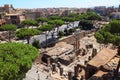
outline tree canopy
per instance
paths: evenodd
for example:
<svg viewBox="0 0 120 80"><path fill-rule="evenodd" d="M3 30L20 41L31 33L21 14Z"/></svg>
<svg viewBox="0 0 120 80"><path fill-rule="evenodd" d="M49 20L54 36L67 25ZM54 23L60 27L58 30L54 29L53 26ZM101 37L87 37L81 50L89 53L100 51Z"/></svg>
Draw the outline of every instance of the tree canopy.
<svg viewBox="0 0 120 80"><path fill-rule="evenodd" d="M114 45L119 46L120 44L120 25L119 27L120 23L120 20L114 20L112 21L107 25L103 28L99 30L99 31L95 33L95 36L98 42L108 44L108 43L112 43Z"/></svg>
<svg viewBox="0 0 120 80"><path fill-rule="evenodd" d="M64 24L64 21L62 20L51 20L47 22L49 23L48 24L60 26Z"/></svg>
<svg viewBox="0 0 120 80"><path fill-rule="evenodd" d="M34 26L38 25L37 21L33 20L24 20L23 22L22 20L22 25L29 27L30 26Z"/></svg>
<svg viewBox="0 0 120 80"><path fill-rule="evenodd" d="M15 31L17 28L17 26L12 24L6 24L0 27L0 31Z"/></svg>
<svg viewBox="0 0 120 80"><path fill-rule="evenodd" d="M0 80L21 80L25 77L25 73L31 68L32 63L34 60L38 55L38 50L34 47L31 45L19 43L1 43L0 46Z"/></svg>
<svg viewBox="0 0 120 80"><path fill-rule="evenodd" d="M41 25L43 25L43 23L48 21L48 19L44 17L40 17L36 20L39 22L41 22Z"/></svg>
<svg viewBox="0 0 120 80"><path fill-rule="evenodd" d="M60 16L54 15L55 16L50 16L50 19L53 20L60 20L62 18Z"/></svg>
<svg viewBox="0 0 120 80"><path fill-rule="evenodd" d="M8 39L10 43L11 40L11 32L15 31L17 28L17 26L12 24L6 24L0 27L0 31L8 31Z"/></svg>
<svg viewBox="0 0 120 80"><path fill-rule="evenodd" d="M46 25L40 26L38 29L41 31L48 31L52 30L53 26L53 25L48 24Z"/></svg>
<svg viewBox="0 0 120 80"><path fill-rule="evenodd" d="M82 27L80 28L83 30L91 30L93 28L93 24L91 20L81 20L78 25Z"/></svg>
<svg viewBox="0 0 120 80"><path fill-rule="evenodd" d="M29 40L32 36L40 34L40 31L36 29L22 28L24 29L21 29L16 32L16 36L20 39L27 39L29 45Z"/></svg>
<svg viewBox="0 0 120 80"><path fill-rule="evenodd" d="M86 20L101 20L102 19L101 16L93 12L86 12L88 13L84 13L77 15L76 19L77 18L79 20L85 19Z"/></svg>
<svg viewBox="0 0 120 80"><path fill-rule="evenodd" d="M55 24L58 26L60 26L64 24L64 21L60 20L54 20Z"/></svg>
<svg viewBox="0 0 120 80"><path fill-rule="evenodd" d="M90 13L87 13L87 19L90 20L101 20L102 19L100 15L97 14L92 12L88 12Z"/></svg>

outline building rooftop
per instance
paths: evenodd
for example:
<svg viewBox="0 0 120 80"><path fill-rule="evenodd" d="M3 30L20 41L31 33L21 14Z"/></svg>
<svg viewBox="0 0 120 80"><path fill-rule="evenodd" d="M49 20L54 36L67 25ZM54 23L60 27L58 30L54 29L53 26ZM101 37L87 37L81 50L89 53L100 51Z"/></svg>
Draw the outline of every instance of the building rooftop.
<svg viewBox="0 0 120 80"><path fill-rule="evenodd" d="M7 14L4 16L18 16L20 14Z"/></svg>
<svg viewBox="0 0 120 80"><path fill-rule="evenodd" d="M114 12L111 14L120 14L120 12Z"/></svg>
<svg viewBox="0 0 120 80"><path fill-rule="evenodd" d="M108 63L103 66L105 69L110 70L116 69L119 62L119 58L118 57L114 57L113 59L108 62Z"/></svg>
<svg viewBox="0 0 120 80"><path fill-rule="evenodd" d="M117 50L113 50L108 48L105 48L99 52L92 60L88 62L88 64L98 68L103 65L104 65L110 61L117 53Z"/></svg>

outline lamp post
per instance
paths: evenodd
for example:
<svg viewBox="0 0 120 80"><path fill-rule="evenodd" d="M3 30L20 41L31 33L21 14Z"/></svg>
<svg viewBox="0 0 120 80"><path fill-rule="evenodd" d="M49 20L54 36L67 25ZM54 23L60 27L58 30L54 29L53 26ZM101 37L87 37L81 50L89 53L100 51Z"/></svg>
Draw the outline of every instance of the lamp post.
<svg viewBox="0 0 120 80"><path fill-rule="evenodd" d="M46 43L45 41L45 47L47 47L47 38L49 34L49 31L46 31L45 34Z"/></svg>

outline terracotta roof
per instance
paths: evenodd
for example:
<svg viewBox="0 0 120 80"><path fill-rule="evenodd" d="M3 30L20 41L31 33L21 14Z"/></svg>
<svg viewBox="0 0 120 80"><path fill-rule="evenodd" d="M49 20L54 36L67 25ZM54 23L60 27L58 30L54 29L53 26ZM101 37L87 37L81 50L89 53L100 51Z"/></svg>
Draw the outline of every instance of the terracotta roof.
<svg viewBox="0 0 120 80"><path fill-rule="evenodd" d="M117 50L113 50L108 48L105 48L99 52L92 60L88 62L88 64L98 68L103 65L104 65L108 62L117 54Z"/></svg>

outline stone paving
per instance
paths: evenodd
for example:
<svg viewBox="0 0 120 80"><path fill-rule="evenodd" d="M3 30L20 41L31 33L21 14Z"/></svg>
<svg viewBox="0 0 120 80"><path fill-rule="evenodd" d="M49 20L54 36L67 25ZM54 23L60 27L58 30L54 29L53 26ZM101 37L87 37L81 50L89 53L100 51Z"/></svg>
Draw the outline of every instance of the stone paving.
<svg viewBox="0 0 120 80"><path fill-rule="evenodd" d="M26 77L22 80L53 80L53 79L50 75L50 73L47 73L40 68L39 65L33 65L31 69L26 73Z"/></svg>

